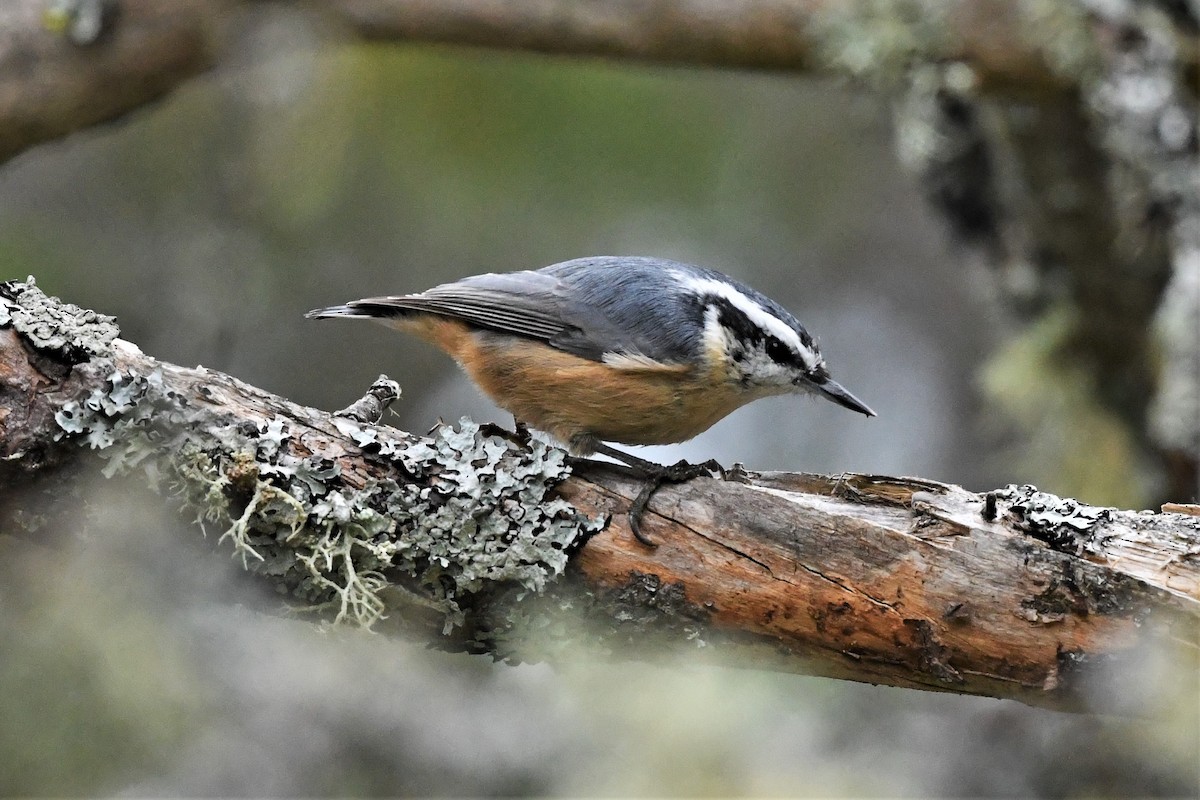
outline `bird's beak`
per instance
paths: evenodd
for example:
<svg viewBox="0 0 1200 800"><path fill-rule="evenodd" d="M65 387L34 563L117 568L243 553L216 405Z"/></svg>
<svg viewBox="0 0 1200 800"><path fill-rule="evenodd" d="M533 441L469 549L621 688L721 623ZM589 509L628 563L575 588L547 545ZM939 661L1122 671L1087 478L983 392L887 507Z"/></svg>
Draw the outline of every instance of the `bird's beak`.
<svg viewBox="0 0 1200 800"><path fill-rule="evenodd" d="M812 382L808 384L818 393L835 403L849 409L863 414L869 417L877 416L873 410L843 387L833 380L827 380L821 383Z"/></svg>

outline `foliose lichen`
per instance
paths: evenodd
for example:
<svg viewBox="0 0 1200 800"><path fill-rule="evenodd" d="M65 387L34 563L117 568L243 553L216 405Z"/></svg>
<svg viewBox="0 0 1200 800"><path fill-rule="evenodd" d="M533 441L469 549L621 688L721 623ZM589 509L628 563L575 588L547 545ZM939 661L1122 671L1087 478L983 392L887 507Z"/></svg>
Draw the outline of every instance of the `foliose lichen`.
<svg viewBox="0 0 1200 800"><path fill-rule="evenodd" d="M80 436L106 460L105 476L141 469L153 485L165 486L182 498L201 526L216 526L248 570L268 576L305 608L328 612L334 620L369 627L389 611L381 590L397 587L444 614L446 632L463 621L463 599L497 581L526 592L539 592L566 568L569 552L604 523L583 517L564 500L547 496L551 488L570 473L563 451L533 440L526 451L464 419L456 429L442 424L426 440L341 417L334 424L372 459L385 461L406 480L373 480L356 489L340 483L338 463L288 446L297 432L286 418L276 417L257 422L217 419L168 386L159 368L145 376L114 371L84 401L67 403L55 416L63 436Z"/></svg>
<svg viewBox="0 0 1200 800"><path fill-rule="evenodd" d="M246 569L269 577L304 610L324 611L332 620L369 626L385 616L395 596L441 611L446 632L464 621L464 602L484 588L522 595L542 592L566 567L570 553L604 525L604 518L588 519L550 490L571 473L564 452L535 439L517 446L497 429L462 420L457 428L441 424L424 439L371 423L400 389L383 375L370 390L371 403L359 403L332 419L335 429L361 449L361 457L378 466L343 482L341 464L300 439L314 429L276 413L248 419L214 411L212 402L195 402L192 392L209 401L235 382L212 372L212 382L195 386L195 376L179 376L171 366L129 367L112 345L119 332L111 318L48 297L29 281L0 283L0 327L13 327L36 349L70 364L96 386L85 399L65 402L56 413L56 439L75 438L100 454L107 477L140 469L152 487L177 494L202 527L216 526ZM371 479L370 473L396 476Z"/></svg>
<svg viewBox="0 0 1200 800"><path fill-rule="evenodd" d="M117 5L115 0L49 0L43 12L42 25L47 31L64 36L74 44L81 47L96 43L111 24L117 13Z"/></svg>

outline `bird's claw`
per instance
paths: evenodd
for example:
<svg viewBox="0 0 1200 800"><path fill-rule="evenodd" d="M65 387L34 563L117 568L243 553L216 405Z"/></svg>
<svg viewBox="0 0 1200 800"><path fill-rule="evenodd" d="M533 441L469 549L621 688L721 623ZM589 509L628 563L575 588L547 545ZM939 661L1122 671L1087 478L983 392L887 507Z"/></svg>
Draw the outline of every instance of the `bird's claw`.
<svg viewBox="0 0 1200 800"><path fill-rule="evenodd" d="M514 430L511 431L496 423L489 422L480 424L481 430L487 435L496 436L521 447L528 447L532 440L532 436L527 426L519 421L514 424Z"/></svg>
<svg viewBox="0 0 1200 800"><path fill-rule="evenodd" d="M711 459L699 464L695 464L682 460L670 466L664 466L652 471L647 471L646 480L638 494L631 504L627 517L630 529L638 541L649 547L658 547L657 543L641 530L641 519L652 496L664 483L683 483L698 477L713 477L719 475L724 479L728 479L727 471L715 460Z"/></svg>

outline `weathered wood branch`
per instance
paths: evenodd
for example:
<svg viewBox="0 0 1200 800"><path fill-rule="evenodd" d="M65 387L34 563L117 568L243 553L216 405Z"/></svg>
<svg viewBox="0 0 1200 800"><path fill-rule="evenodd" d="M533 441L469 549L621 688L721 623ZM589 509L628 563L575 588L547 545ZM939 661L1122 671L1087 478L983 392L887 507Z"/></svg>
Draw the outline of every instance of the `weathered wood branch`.
<svg viewBox="0 0 1200 800"><path fill-rule="evenodd" d="M774 70L873 69L906 61L919 50L938 60L961 60L975 67L989 88L1021 87L1026 91L1061 83L1029 35L1029 21L1015 5L987 0L933 4L924 8L831 2L823 0L741 0L732 3L707 0L607 1L582 4L568 0L489 0L485 1L337 0L331 5L360 34L368 38L463 44L553 54L608 56L659 63Z"/></svg>
<svg viewBox="0 0 1200 800"><path fill-rule="evenodd" d="M386 382L373 387L369 401L337 415L303 407L213 371L158 362L122 339L109 319L49 299L31 284L12 282L0 285L0 498L3 531L16 533L34 509L13 504L21 486L79 462L93 448L106 463L105 472L137 471L180 494L201 523L219 528L249 569L282 586L294 600L341 619L426 637L440 646L514 659L554 658L583 648L637 658L664 648L746 666L806 672L891 685L1005 697L1061 708L1082 709L1091 666L1131 658L1164 641L1195 659L1200 643L1200 517L1102 510L1016 486L981 496L950 485L905 478L750 473L745 482L700 479L658 491L643 526L660 546L645 548L629 532L624 514L638 486L620 467L566 460L563 452L487 427L442 428L425 438L363 421L393 393Z"/></svg>

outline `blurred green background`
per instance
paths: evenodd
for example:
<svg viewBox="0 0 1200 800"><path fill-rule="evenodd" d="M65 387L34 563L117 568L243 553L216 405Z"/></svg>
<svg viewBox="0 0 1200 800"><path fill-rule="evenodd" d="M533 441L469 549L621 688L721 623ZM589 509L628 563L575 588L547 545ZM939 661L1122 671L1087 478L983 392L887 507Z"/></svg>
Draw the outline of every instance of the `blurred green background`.
<svg viewBox="0 0 1200 800"><path fill-rule="evenodd" d="M646 458L742 461L754 468L911 474L984 489L1027 480L975 397L979 368L999 344L1000 314L892 153L889 107L878 96L806 77L661 68L427 47L350 45L293 13L264 14L246 26L223 67L128 120L35 149L0 169L0 279L34 274L48 293L117 316L125 337L160 359L215 368L303 403L331 409L350 404L382 370L404 387L390 424L422 432L441 418L507 421L434 349L373 325L306 322L303 311L363 296L409 292L471 273L537 267L586 254L655 254L723 269L787 305L819 338L835 377L880 412L870 421L829 404L782 397L753 404L686 445L637 451ZM86 537L64 534L44 546L0 537L0 795L356 795L667 794L1092 796L1195 795L1200 789L1195 677L1151 663L1147 702L1165 713L1148 722L1054 714L1000 701L893 690L811 678L679 665L582 664L506 667L353 631L319 632L309 622L261 614L278 607L206 538L133 482L96 482L79 512Z"/></svg>

